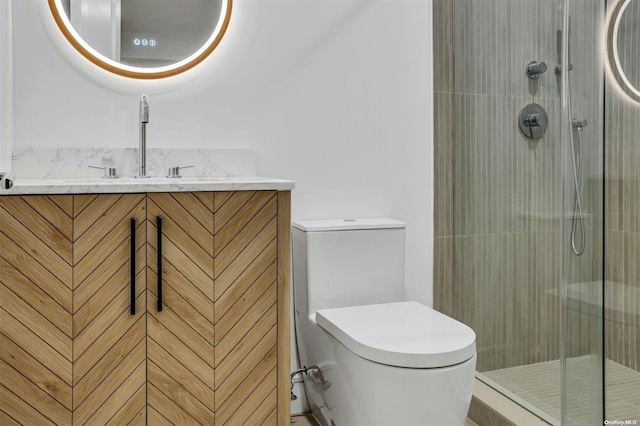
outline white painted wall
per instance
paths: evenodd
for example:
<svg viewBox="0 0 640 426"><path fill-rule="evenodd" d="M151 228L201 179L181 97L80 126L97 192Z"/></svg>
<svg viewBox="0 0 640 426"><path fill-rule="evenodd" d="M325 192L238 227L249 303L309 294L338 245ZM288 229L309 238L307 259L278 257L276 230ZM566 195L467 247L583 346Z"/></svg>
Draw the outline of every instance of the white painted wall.
<svg viewBox="0 0 640 426"><path fill-rule="evenodd" d="M11 0L0 0L0 171L11 171L12 141L12 126L13 122L12 113L13 104L12 89L12 33L11 4Z"/></svg>
<svg viewBox="0 0 640 426"><path fill-rule="evenodd" d="M260 175L295 179L297 187L293 194L293 219L304 219L343 216L389 216L407 222L406 298L432 305L433 180L431 0L235 0L230 28L221 44L190 83L122 83L114 90L96 83L102 74L77 71L72 62L85 63L83 58L64 59L64 49L56 46L43 24L37 0L14 0L14 108L13 127L15 146L72 147L100 146L137 147L138 97L143 92L150 93L151 119L148 129L149 147L218 148L248 148L257 152Z"/></svg>

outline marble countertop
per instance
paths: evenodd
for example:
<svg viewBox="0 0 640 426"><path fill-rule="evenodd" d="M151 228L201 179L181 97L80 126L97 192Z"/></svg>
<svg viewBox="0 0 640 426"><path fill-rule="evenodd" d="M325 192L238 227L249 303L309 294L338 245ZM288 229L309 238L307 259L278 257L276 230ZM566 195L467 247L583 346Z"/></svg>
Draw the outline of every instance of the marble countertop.
<svg viewBox="0 0 640 426"><path fill-rule="evenodd" d="M295 189L294 181L254 176L244 176L242 177L193 177L171 178L146 178L142 179L132 178L105 179L99 178L84 178L16 179L13 187L9 190L0 190L0 195L21 195L38 194L42 195L63 194L114 193L180 192L217 191L239 191L272 190L284 191Z"/></svg>

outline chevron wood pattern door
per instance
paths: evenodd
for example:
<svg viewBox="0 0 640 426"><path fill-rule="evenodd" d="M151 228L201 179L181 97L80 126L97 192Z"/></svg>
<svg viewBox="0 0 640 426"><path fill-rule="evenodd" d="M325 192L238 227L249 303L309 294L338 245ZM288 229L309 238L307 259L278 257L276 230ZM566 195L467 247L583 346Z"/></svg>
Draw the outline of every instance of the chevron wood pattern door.
<svg viewBox="0 0 640 426"><path fill-rule="evenodd" d="M192 193L156 193L148 195L148 274L147 281L148 337L147 341L148 353L147 375L148 379L148 408L149 424L175 424L184 425L195 424L214 425L214 358L213 251L214 247L213 224L213 192ZM159 237L161 241L161 255L158 259ZM161 307L158 305L161 293ZM160 294L159 280L162 286Z"/></svg>
<svg viewBox="0 0 640 426"><path fill-rule="evenodd" d="M73 336L72 317L73 304L72 281L72 196L33 197L6 196L0 198L0 424L65 424L72 424L72 363L73 359L72 340Z"/></svg>
<svg viewBox="0 0 640 426"><path fill-rule="evenodd" d="M215 256L214 260L215 282L215 396L216 424L276 424L278 420L278 266L278 193L274 191L244 192L216 193L214 202L215 218ZM289 406L288 395L285 404ZM288 366L280 366L288 371Z"/></svg>
<svg viewBox="0 0 640 426"><path fill-rule="evenodd" d="M74 214L74 283L73 326L74 332L73 355L73 423L78 425L91 424L144 424L146 419L146 326L145 322L146 198L144 194L106 194L102 195L78 195L73 198ZM131 294L132 234L133 229L135 233L135 300ZM132 314L132 298L135 304L135 314Z"/></svg>

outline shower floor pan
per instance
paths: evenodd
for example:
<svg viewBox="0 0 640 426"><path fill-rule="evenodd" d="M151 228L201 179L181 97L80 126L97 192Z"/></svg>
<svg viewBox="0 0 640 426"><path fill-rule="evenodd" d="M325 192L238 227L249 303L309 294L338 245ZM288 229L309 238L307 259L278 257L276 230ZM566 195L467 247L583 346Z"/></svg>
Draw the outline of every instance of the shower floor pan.
<svg viewBox="0 0 640 426"><path fill-rule="evenodd" d="M551 424L560 424L561 378L559 360L478 373L478 378L501 392ZM640 426L640 372L631 369L612 361L606 360L606 419L611 420L635 420ZM568 389L569 409L566 422L570 425L584 425L594 423L590 420L591 402L594 399L591 376L593 369L590 355L568 359Z"/></svg>

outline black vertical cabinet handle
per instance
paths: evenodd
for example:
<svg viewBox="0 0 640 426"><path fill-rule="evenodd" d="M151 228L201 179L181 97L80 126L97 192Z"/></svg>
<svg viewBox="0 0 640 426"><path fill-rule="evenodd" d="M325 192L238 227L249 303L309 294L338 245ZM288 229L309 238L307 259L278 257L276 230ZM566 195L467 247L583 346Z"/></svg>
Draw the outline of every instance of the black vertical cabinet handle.
<svg viewBox="0 0 640 426"><path fill-rule="evenodd" d="M162 220L162 216L157 216L157 311L160 312L162 311Z"/></svg>
<svg viewBox="0 0 640 426"><path fill-rule="evenodd" d="M130 224L130 244L131 242L130 277L131 281L130 286L130 311L131 315L135 315L136 311L135 301L136 297L136 289L135 285L136 277L136 219L131 217Z"/></svg>

